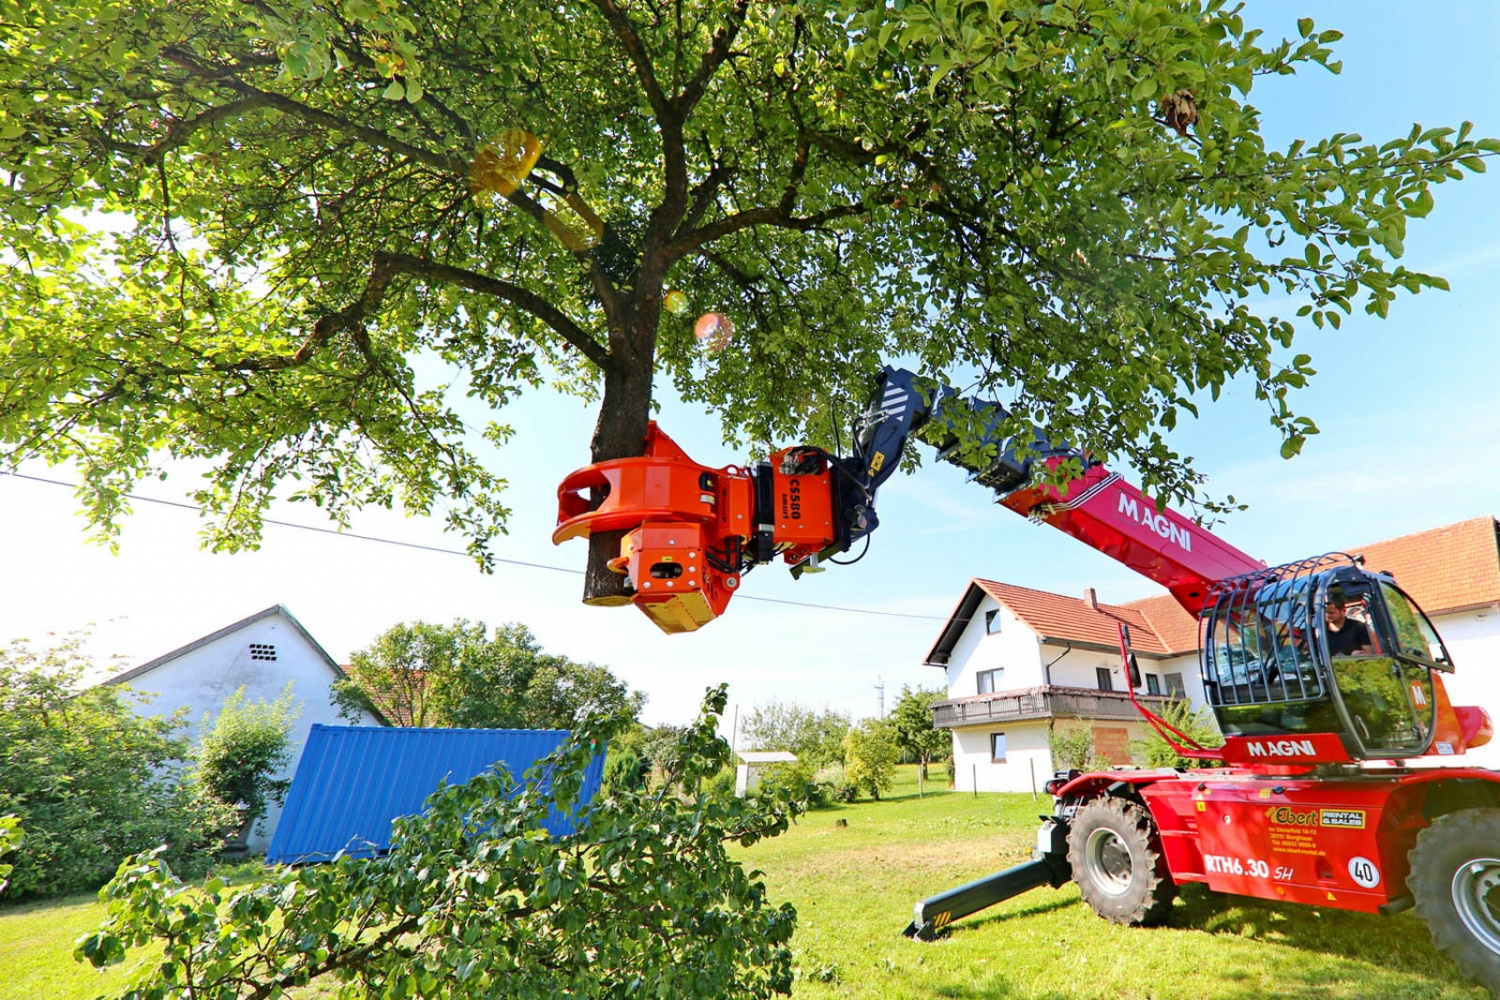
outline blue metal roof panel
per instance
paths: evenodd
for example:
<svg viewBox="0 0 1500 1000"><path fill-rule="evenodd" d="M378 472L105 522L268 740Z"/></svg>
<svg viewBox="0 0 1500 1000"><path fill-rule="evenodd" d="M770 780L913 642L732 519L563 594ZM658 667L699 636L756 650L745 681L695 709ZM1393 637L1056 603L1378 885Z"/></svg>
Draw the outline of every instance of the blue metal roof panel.
<svg viewBox="0 0 1500 1000"><path fill-rule="evenodd" d="M270 862L293 863L328 860L340 851L353 856L373 856L390 849L391 822L397 817L422 812L425 801L445 778L451 785L465 782L500 762L518 779L540 758L552 752L570 735L564 730L433 729L312 725L267 856ZM603 754L598 754L585 769L581 805L590 801L602 782ZM555 836L572 833L577 819L553 811L543 826Z"/></svg>

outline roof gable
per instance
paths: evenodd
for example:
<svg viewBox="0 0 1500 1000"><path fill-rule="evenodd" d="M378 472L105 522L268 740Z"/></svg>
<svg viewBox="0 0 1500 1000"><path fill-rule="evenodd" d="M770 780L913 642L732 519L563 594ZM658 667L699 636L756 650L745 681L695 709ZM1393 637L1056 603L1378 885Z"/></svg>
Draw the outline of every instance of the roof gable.
<svg viewBox="0 0 1500 1000"><path fill-rule="evenodd" d="M1171 596L1127 605L1109 605L975 577L969 585L924 661L927 665L944 666L986 594L995 599L1044 641L1091 645L1111 649L1118 647L1118 624L1123 621L1130 629L1132 650L1145 656L1165 657L1196 649L1196 619L1177 606L1178 615L1188 620L1187 626L1171 619L1165 608L1156 608L1154 601L1163 600L1177 604ZM1158 628L1158 621L1171 624L1166 633ZM1191 632L1184 648L1181 637Z"/></svg>
<svg viewBox="0 0 1500 1000"><path fill-rule="evenodd" d="M282 604L276 604L138 666L100 682L106 685L126 683L159 667L268 617L279 615L287 621L337 677L344 677L344 671L290 612Z"/></svg>

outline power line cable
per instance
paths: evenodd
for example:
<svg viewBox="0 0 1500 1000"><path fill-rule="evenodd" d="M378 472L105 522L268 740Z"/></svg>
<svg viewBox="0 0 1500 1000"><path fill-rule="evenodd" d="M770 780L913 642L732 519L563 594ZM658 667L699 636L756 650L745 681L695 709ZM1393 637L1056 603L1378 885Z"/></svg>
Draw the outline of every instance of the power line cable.
<svg viewBox="0 0 1500 1000"><path fill-rule="evenodd" d="M262 518L263 523L280 527L434 553L472 557L467 551L269 518ZM741 593L739 599L821 610L886 617L941 621L947 621L945 617L820 604L757 596ZM532 568L583 576L583 571L571 568L495 556L493 560L498 563L527 568ZM201 513L203 508L198 505L129 493L123 497L132 500ZM76 489L79 484L11 471L0 471L0 475L39 483Z"/></svg>

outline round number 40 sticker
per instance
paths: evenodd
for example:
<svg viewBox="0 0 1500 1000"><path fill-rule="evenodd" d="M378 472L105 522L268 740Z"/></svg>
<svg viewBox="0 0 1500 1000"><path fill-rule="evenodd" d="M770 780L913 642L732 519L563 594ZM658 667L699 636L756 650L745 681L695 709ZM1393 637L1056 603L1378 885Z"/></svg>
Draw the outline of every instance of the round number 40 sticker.
<svg viewBox="0 0 1500 1000"><path fill-rule="evenodd" d="M1361 887L1372 889L1378 886L1380 882L1380 874L1374 862L1362 856L1357 856L1349 860L1348 870L1351 877Z"/></svg>

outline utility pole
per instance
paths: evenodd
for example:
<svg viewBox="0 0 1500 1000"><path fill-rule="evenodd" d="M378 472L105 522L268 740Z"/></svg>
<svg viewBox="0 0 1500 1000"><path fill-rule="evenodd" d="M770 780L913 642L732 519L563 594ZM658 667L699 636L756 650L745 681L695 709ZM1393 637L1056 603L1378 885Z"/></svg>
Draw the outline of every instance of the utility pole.
<svg viewBox="0 0 1500 1000"><path fill-rule="evenodd" d="M883 682L883 677L878 676L875 687L878 697L879 711L878 718L884 718L885 712L885 686Z"/></svg>

